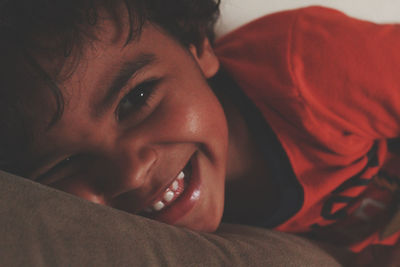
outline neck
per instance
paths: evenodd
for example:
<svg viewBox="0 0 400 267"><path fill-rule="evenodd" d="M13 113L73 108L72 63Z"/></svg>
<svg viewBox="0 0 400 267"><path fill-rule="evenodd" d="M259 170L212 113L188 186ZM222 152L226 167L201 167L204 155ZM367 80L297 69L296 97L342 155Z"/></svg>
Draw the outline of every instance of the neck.
<svg viewBox="0 0 400 267"><path fill-rule="evenodd" d="M240 90L234 82L227 76L219 76L219 78L217 94L223 106L228 121L229 137L228 155L226 185L225 210L224 216L227 221L238 223L250 223L261 216L264 216L274 210L277 197L277 193L276 186L269 177L269 172L265 161L254 133L258 129L252 129L245 119L244 107L242 107L243 99L235 96L234 90Z"/></svg>

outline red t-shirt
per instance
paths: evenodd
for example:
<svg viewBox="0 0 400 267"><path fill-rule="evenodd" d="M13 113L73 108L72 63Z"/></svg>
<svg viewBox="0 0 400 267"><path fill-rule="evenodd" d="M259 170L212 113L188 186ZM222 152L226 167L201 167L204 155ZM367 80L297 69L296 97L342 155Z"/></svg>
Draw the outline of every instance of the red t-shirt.
<svg viewBox="0 0 400 267"><path fill-rule="evenodd" d="M221 38L216 44L216 52L223 66L260 111L276 135L286 154L303 194L303 201L298 211L277 226L277 230L289 232L311 232L314 237L349 247L355 251L359 251L369 244L395 244L400 239L400 217L399 212L400 160L394 159L388 152L388 139L400 137L400 25L380 25L351 18L335 10L319 7L310 7L302 9L282 12L266 16L250 23Z"/></svg>

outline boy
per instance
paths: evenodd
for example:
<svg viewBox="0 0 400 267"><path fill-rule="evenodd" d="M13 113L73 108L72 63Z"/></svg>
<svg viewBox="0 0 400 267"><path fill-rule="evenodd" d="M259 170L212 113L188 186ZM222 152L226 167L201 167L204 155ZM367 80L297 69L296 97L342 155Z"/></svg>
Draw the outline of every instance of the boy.
<svg viewBox="0 0 400 267"><path fill-rule="evenodd" d="M2 4L1 24L3 60L1 73L2 129L2 168L89 200L172 224L202 231L214 231L222 220L274 228L284 231L309 233L312 237L347 246L358 252L370 244L398 244L399 232L396 220L398 184L387 149L387 139L398 137L400 133L399 84L397 80L399 54L396 49L400 43L400 29L395 25L380 26L349 18L338 12L317 7L271 15L256 21L219 40L215 45L216 56L212 47L212 28L218 13L218 4L213 1L103 1L34 1L7 1Z"/></svg>

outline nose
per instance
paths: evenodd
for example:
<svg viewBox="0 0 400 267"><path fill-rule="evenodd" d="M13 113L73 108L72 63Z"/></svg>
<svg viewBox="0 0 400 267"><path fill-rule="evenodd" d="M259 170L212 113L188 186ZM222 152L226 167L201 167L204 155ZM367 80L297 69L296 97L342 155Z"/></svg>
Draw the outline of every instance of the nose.
<svg viewBox="0 0 400 267"><path fill-rule="evenodd" d="M155 149L151 147L144 147L137 149L128 146L118 150L112 160L116 168L113 170L114 174L111 174L112 177L109 185L113 196L116 196L129 191L140 188L146 185L151 177L151 173L158 157Z"/></svg>

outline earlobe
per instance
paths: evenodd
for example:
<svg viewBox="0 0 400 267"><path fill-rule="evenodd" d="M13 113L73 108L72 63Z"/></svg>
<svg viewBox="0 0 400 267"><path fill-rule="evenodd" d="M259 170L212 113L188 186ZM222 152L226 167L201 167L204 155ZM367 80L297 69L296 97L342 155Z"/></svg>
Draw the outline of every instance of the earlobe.
<svg viewBox="0 0 400 267"><path fill-rule="evenodd" d="M220 66L219 61L215 54L213 49L208 39L209 38L204 38L204 40L201 47L201 50L199 49L195 46L191 44L189 47L189 49L194 58L198 64L203 73L203 74L207 79L212 77L216 74L219 69Z"/></svg>

